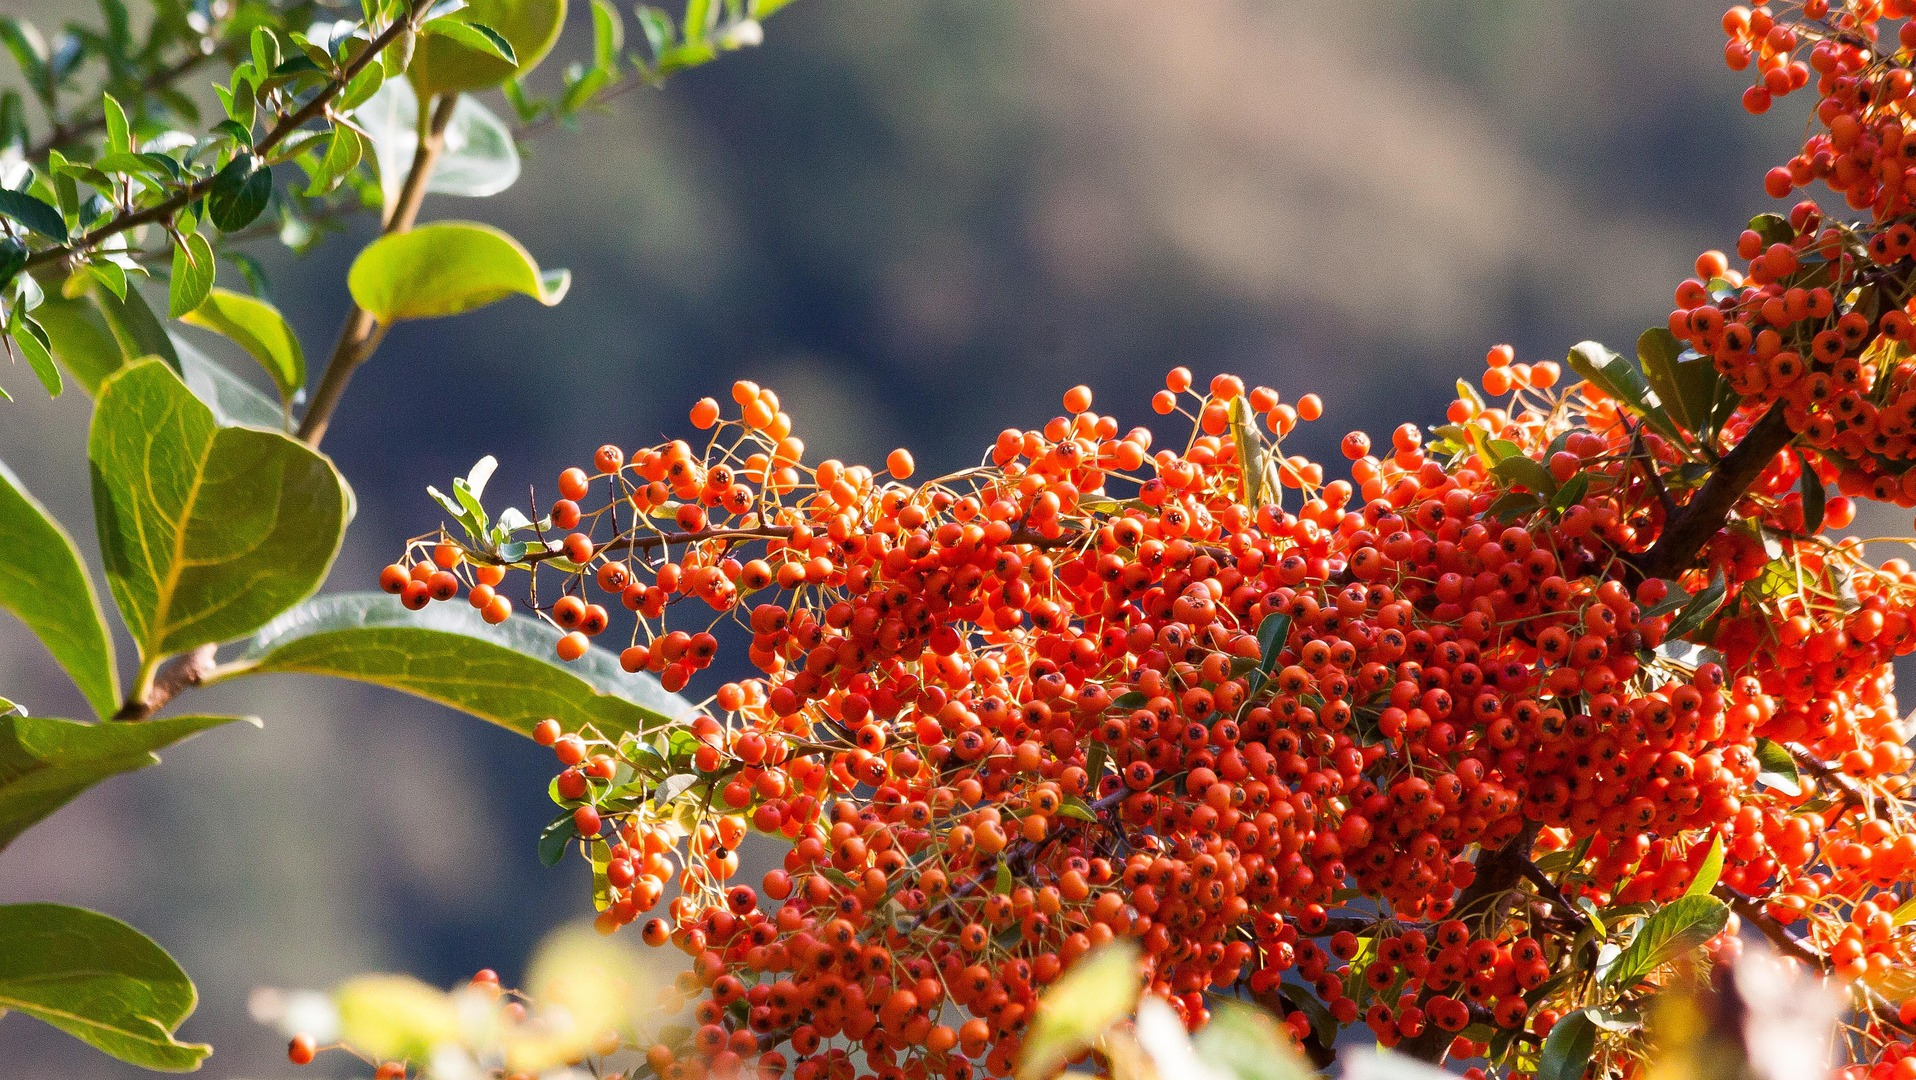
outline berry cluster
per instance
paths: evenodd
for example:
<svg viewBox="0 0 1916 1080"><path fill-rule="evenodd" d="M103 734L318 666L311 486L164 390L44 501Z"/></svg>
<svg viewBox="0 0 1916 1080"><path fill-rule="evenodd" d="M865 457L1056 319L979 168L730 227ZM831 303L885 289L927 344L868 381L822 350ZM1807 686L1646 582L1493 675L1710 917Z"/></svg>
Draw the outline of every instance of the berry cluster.
<svg viewBox="0 0 1916 1080"><path fill-rule="evenodd" d="M974 467L925 481L902 449L881 469L806 458L775 393L748 382L691 409L701 440L598 452L565 474L531 541L435 533L381 577L412 608L464 594L493 622L510 616L509 575L528 582L524 608L559 626L559 659L583 657L624 609L620 664L680 692L727 647L758 672L718 686L695 719L674 731L606 732L557 716L535 732L562 766L552 790L595 868L600 926L684 951L697 1027L648 1050L648 1068L674 1080L746 1068L808 1080L1009 1076L1040 991L1086 951L1119 936L1141 943L1149 986L1198 1026L1210 995L1238 992L1279 1006L1300 1041L1361 1019L1381 1043L1508 1064L1525 1059L1589 986L1552 975L1594 964L1591 934L1702 887L1738 912L1708 954L1734 956L1743 920L1828 972L1873 986L1916 957L1903 908L1916 849L1908 804L1913 760L1893 698L1890 661L1916 650L1916 570L1824 533L1850 523L1855 496L1916 504L1907 300L1916 232L1899 218L1908 54L1875 52L1876 29L1901 3L1804 1L1785 22L1765 9L1729 13L1730 64L1760 67L1752 109L1817 79L1822 124L1776 195L1821 178L1878 214L1872 224L1830 225L1813 203L1753 223L1738 245L1743 271L1712 251L1680 289L1667 332L1692 348L1625 376L1577 351L1564 368L1490 349L1478 391L1462 384L1442 427L1345 436L1348 480L1283 449L1285 436L1323 413L1322 401L1174 369L1151 406L1190 425L1173 443L1094 411L1083 386L1042 426L1004 431ZM1907 1033L1916 1014L1870 989L1852 1041L1856 1077L1916 1073ZM739 850L756 836L784 843L782 866L741 882ZM1604 1053L1616 1072L1636 1069L1627 1043Z"/></svg>

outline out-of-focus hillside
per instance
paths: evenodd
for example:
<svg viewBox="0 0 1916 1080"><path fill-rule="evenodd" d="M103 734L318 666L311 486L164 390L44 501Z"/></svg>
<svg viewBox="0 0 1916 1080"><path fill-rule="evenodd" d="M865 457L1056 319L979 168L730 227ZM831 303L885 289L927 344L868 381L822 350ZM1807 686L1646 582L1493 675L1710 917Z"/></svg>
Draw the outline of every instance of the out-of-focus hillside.
<svg viewBox="0 0 1916 1080"><path fill-rule="evenodd" d="M876 460L901 443L937 471L969 461L1006 424L1042 422L1069 384L1093 382L1101 409L1141 421L1164 369L1180 363L1327 398L1328 416L1301 444L1324 455L1349 428L1436 421L1453 379L1476 374L1486 344L1512 340L1526 358L1557 357L1584 336L1623 345L1663 316L1697 249L1730 244L1743 219L1766 206L1759 177L1801 131L1795 118L1743 116L1738 77L1722 69L1715 7L1630 0L1580 5L1496 0L1305 5L1281 0L1051 0L803 0L768 24L766 46L625 99L582 130L541 135L518 185L483 208L437 198L424 216L497 219L549 266L571 266L576 286L557 309L510 302L455 320L402 326L358 380L327 444L358 491L360 509L333 587L366 587L401 539L438 523L423 489L496 452L502 493L542 483L605 440L633 445L683 430L686 406L744 376L778 388L815 453ZM405 968L444 983L488 964L508 973L549 927L590 909L580 876L535 863L549 758L526 742L410 699L308 679L206 692L193 707L262 714L265 730L222 730L172 751L163 766L92 792L0 855L0 896L80 902L132 920L167 945L200 980L204 1001L184 1034L216 1043L211 1076L290 1075L275 1038L247 1021L242 1003L253 984L321 985L361 968ZM0 455L83 539L91 530L83 457L86 404L74 394L52 404L14 378L20 401L0 407ZM265 251L278 298L315 351L332 336L362 224L304 261ZM20 1018L0 1019L0 1075L25 1080L142 1076ZM73 715L81 702L24 630L0 617L0 688L44 713ZM80 0L8 0L43 23L93 14Z"/></svg>

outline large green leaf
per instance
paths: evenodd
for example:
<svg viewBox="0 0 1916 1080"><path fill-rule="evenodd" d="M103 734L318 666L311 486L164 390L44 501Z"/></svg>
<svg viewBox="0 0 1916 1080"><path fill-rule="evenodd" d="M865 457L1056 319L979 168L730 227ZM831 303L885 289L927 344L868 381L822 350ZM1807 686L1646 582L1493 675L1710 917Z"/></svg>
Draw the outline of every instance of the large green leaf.
<svg viewBox="0 0 1916 1080"><path fill-rule="evenodd" d="M1708 895L1687 895L1661 907L1647 919L1633 940L1620 951L1600 975L1602 984L1620 990L1626 990L1636 985L1658 968L1673 961L1712 938L1727 925L1729 909L1726 904Z"/></svg>
<svg viewBox="0 0 1916 1080"><path fill-rule="evenodd" d="M143 656L147 659L249 634L317 589L339 548L349 514L350 492L329 460L283 433L217 425L215 415L164 363L145 359L113 375L102 385L89 438L97 522L109 584Z"/></svg>
<svg viewBox="0 0 1916 1080"><path fill-rule="evenodd" d="M72 539L8 468L0 462L0 607L12 612L32 629L72 678L99 716L110 716L118 707L119 691L111 637L86 567Z"/></svg>
<svg viewBox="0 0 1916 1080"><path fill-rule="evenodd" d="M305 385L307 372L304 354L298 338L283 315L273 305L247 295L216 287L211 289L202 305L182 316L182 321L220 334L233 341L256 359L272 378L283 400L289 402Z"/></svg>
<svg viewBox="0 0 1916 1080"><path fill-rule="evenodd" d="M521 162L509 128L494 114L472 96L458 98L439 158L428 179L427 192L473 197L493 196L511 186L521 173ZM418 142L418 99L409 81L400 79L388 81L352 115L355 122L370 136L386 206L395 205L416 154Z"/></svg>
<svg viewBox="0 0 1916 1080"><path fill-rule="evenodd" d="M400 690L456 708L526 735L545 717L557 717L569 727L590 722L605 734L658 729L690 716L695 710L686 700L665 691L650 676L626 674L611 654L596 648L574 663L560 663L553 652L560 633L543 622L520 616L489 626L466 604L436 604L421 612L408 611L395 598L379 592L321 596L287 613L263 629L251 643L239 672L300 672L353 679Z"/></svg>
<svg viewBox="0 0 1916 1080"><path fill-rule="evenodd" d="M142 722L106 722L92 725L66 719L12 714L0 715L0 848L5 846L26 829L101 780L158 763L154 752L199 732L232 722L239 718L220 716L165 717Z"/></svg>
<svg viewBox="0 0 1916 1080"><path fill-rule="evenodd" d="M1595 1047L1596 1027L1587 1010L1579 1009L1563 1015L1552 1028L1542 1047L1536 1075L1537 1080L1582 1080Z"/></svg>
<svg viewBox="0 0 1916 1080"><path fill-rule="evenodd" d="M515 62L509 62L484 49L465 44L441 34L421 35L407 74L422 96L490 88L535 67L557 40L567 10L566 0L473 0L465 7L444 17L480 24L494 31L511 46Z"/></svg>
<svg viewBox="0 0 1916 1080"><path fill-rule="evenodd" d="M80 382L88 394L97 394L101 382L131 361L153 354L177 368L190 389L213 409L222 424L253 426L276 430L284 426L284 414L280 406L184 340L163 332L157 342L151 337L152 326L139 315L139 309L106 295L105 302L112 304L116 315L112 323L94 297L63 298L50 296L34 313L51 338L55 355ZM158 351L159 342L164 342L165 352Z"/></svg>
<svg viewBox="0 0 1916 1080"><path fill-rule="evenodd" d="M566 270L542 272L532 257L515 239L497 228L479 223L451 221L431 223L408 232L381 237L361 252L349 270L348 285L355 301L383 323L446 316L482 307L518 292L549 306L559 303L570 283Z"/></svg>
<svg viewBox="0 0 1916 1080"><path fill-rule="evenodd" d="M54 903L0 904L0 1008L35 1017L119 1059L151 1070L195 1071L212 1051L210 1045L178 1042L173 1034L197 1004L197 992L187 975L166 951L128 924L96 912Z"/></svg>

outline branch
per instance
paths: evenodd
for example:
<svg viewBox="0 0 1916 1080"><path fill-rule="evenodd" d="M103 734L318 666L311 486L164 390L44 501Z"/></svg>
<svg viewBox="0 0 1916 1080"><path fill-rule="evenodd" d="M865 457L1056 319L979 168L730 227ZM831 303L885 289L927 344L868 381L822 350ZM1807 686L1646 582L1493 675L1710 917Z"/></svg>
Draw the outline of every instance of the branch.
<svg viewBox="0 0 1916 1080"><path fill-rule="evenodd" d="M150 685L143 690L137 690L114 716L114 720L135 721L148 719L184 689L199 685L214 668L216 646L209 644L175 656L160 665Z"/></svg>
<svg viewBox="0 0 1916 1080"><path fill-rule="evenodd" d="M373 315L354 303L346 318L311 403L297 432L299 439L316 448L323 439L354 370L373 356L387 329L377 324ZM414 226L433 171L445 147L445 134L454 115L458 94L445 94L436 99L426 133L422 137L407 176L381 234L388 236L409 231Z"/></svg>
<svg viewBox="0 0 1916 1080"><path fill-rule="evenodd" d="M1891 818L1893 807L1890 799L1879 794L1869 793L1852 778L1801 748L1785 743L1784 748L1799 767L1839 790L1846 800L1859 807L1868 810L1880 818Z"/></svg>
<svg viewBox="0 0 1916 1080"><path fill-rule="evenodd" d="M141 210L122 213L101 226L70 242L36 251L27 259L25 270L71 258L118 234L140 226L167 219L210 191L218 173L193 182L160 202ZM263 157L309 122L324 114L329 103L369 64L376 61L383 49L411 27L410 17L395 22L384 30L303 107L285 117L255 145L252 152Z"/></svg>
<svg viewBox="0 0 1916 1080"><path fill-rule="evenodd" d="M1657 542L1634 562L1645 577L1673 577L1688 567L1705 544L1722 528L1732 509L1775 455L1788 446L1793 436L1785 419L1785 403L1779 400L1746 434L1738 444L1714 466L1706 484L1668 520Z"/></svg>

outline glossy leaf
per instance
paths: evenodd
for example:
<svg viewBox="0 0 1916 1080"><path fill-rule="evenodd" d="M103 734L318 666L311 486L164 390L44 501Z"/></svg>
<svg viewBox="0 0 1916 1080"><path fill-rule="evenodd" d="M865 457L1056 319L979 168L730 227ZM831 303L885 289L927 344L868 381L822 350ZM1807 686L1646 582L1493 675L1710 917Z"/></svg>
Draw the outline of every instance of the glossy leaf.
<svg viewBox="0 0 1916 1080"><path fill-rule="evenodd" d="M1278 661L1287 643L1292 619L1289 614L1275 613L1265 616L1256 632L1260 647L1260 661L1257 668L1251 673L1249 681L1249 694L1254 696L1277 669Z"/></svg>
<svg viewBox="0 0 1916 1080"><path fill-rule="evenodd" d="M150 658L249 634L317 589L339 548L349 514L350 492L329 460L283 433L219 425L213 412L165 364L145 359L111 376L102 386L89 438L97 523L109 584L143 657Z"/></svg>
<svg viewBox="0 0 1916 1080"><path fill-rule="evenodd" d="M216 280L216 258L210 244L202 234L195 233L185 237L175 248L169 286L169 318L180 318L204 303Z"/></svg>
<svg viewBox="0 0 1916 1080"><path fill-rule="evenodd" d="M0 904L0 1008L35 1017L117 1058L145 1068L166 1071L194 1071L212 1051L208 1045L178 1042L173 1033L197 1005L197 992L187 975L166 951L131 926L100 913L55 903Z"/></svg>
<svg viewBox="0 0 1916 1080"><path fill-rule="evenodd" d="M208 217L222 231L231 232L241 229L255 220L265 208L272 191L271 169L251 152L242 152L234 157L216 176L206 201Z"/></svg>
<svg viewBox="0 0 1916 1080"><path fill-rule="evenodd" d="M1597 1027L1585 1010L1579 1009L1563 1015L1552 1028L1544 1043L1535 1075L1537 1080L1581 1080L1588 1066L1595 1047Z"/></svg>
<svg viewBox="0 0 1916 1080"><path fill-rule="evenodd" d="M1821 527L1826 513L1826 493L1822 480L1804 453L1800 449L1795 454L1801 470L1800 485L1804 525L1802 531L1806 534L1815 534Z"/></svg>
<svg viewBox="0 0 1916 1080"><path fill-rule="evenodd" d="M283 400L289 403L305 385L307 373L305 359L299 339L278 309L262 300L226 289L214 288L202 305L182 317L182 321L220 334L235 342L256 359L272 378Z"/></svg>
<svg viewBox="0 0 1916 1080"><path fill-rule="evenodd" d="M57 243L66 244L70 238L67 224L58 209L25 192L0 187L0 215L13 220L27 229Z"/></svg>
<svg viewBox="0 0 1916 1080"><path fill-rule="evenodd" d="M110 716L119 706L119 689L111 637L84 562L73 540L5 465L0 462L0 604L32 629L81 690L98 716Z"/></svg>
<svg viewBox="0 0 1916 1080"><path fill-rule="evenodd" d="M1725 850L1721 832L1712 836L1711 846L1698 870L1697 874L1685 892L1684 896L1709 896L1719 880L1724 866Z"/></svg>
<svg viewBox="0 0 1916 1080"><path fill-rule="evenodd" d="M1712 405L1720 377L1711 360L1684 351L1680 343L1666 327L1653 327L1640 335L1637 344L1638 357L1645 375L1666 410L1682 428L1691 432L1701 432L1709 429Z"/></svg>
<svg viewBox="0 0 1916 1080"><path fill-rule="evenodd" d="M1773 740L1758 737L1754 750L1759 767L1758 782L1793 797L1802 794L1800 774L1795 759L1783 745Z"/></svg>
<svg viewBox="0 0 1916 1080"><path fill-rule="evenodd" d="M478 53L492 57L516 68L517 58L510 42L498 32L480 23L462 21L448 15L426 21L420 28L422 33L446 38Z"/></svg>
<svg viewBox="0 0 1916 1080"><path fill-rule="evenodd" d="M497 33L510 46L514 59L509 62L492 52L439 33L421 35L406 73L420 94L427 97L444 93L492 88L535 67L557 40L566 12L566 0L474 0L465 7L444 17L482 25Z"/></svg>
<svg viewBox="0 0 1916 1080"><path fill-rule="evenodd" d="M1647 919L1634 938L1599 975L1602 984L1618 990L1626 990L1636 985L1658 968L1674 961L1722 931L1727 924L1729 907L1713 897L1687 895L1659 908Z"/></svg>
<svg viewBox="0 0 1916 1080"><path fill-rule="evenodd" d="M1571 348L1567 361L1573 370L1608 396L1626 404L1660 432L1671 438L1681 437L1641 369L1597 341L1584 341Z"/></svg>
<svg viewBox="0 0 1916 1080"><path fill-rule="evenodd" d="M234 722L238 718L221 716L164 717L137 723L119 722L83 723L67 719L14 715L0 716L0 847L95 784L112 776L150 766L159 760L154 752L204 730Z"/></svg>
<svg viewBox="0 0 1916 1080"><path fill-rule="evenodd" d="M468 222L438 222L374 241L354 260L347 282L355 301L384 323L447 316L481 307L516 293L530 296L546 306L558 304L570 282L565 271L543 273L528 252L514 238L491 226Z"/></svg>
<svg viewBox="0 0 1916 1080"><path fill-rule="evenodd" d="M687 701L663 690L651 676L626 674L611 653L595 648L574 663L560 663L553 653L560 631L529 617L516 616L499 625L488 625L466 604L436 604L421 612L408 611L395 598L382 593L350 593L319 597L276 620L255 636L246 653L249 671L298 672L352 679L396 689L448 705L528 736L539 720L557 716L568 729L590 723L605 735L660 730L676 725L695 711Z"/></svg>
<svg viewBox="0 0 1916 1080"><path fill-rule="evenodd" d="M52 344L45 330L25 311L24 306L15 305L9 315L7 322L7 330L15 349L23 356L49 395L56 398L62 393L64 386L62 377L51 352Z"/></svg>

